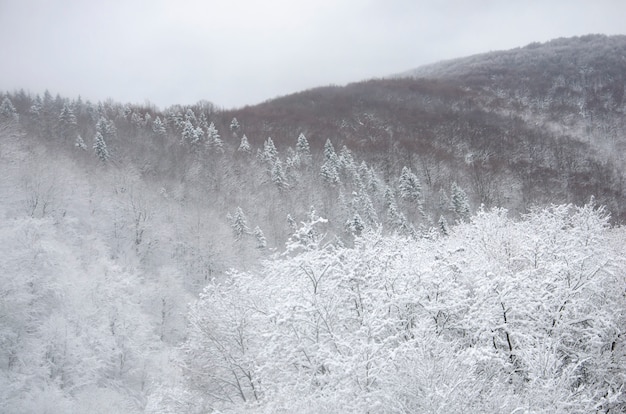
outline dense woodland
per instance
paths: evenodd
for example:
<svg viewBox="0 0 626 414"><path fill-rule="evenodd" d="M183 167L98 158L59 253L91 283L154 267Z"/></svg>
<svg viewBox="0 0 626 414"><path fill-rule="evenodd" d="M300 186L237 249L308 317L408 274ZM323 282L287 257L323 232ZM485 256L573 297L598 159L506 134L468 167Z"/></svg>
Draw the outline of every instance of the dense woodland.
<svg viewBox="0 0 626 414"><path fill-rule="evenodd" d="M14 91L0 93L0 340L0 411L22 413L111 412L188 413L215 412L392 412L624 412L626 408L626 284L625 183L626 37L585 36L445 62L396 77L301 92L251 107L225 110L207 101L188 106L154 107Z"/></svg>

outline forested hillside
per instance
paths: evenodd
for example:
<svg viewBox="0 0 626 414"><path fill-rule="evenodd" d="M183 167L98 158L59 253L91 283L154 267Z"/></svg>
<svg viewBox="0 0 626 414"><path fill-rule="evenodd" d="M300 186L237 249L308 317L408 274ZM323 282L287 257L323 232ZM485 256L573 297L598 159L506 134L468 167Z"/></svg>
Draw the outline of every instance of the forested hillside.
<svg viewBox="0 0 626 414"><path fill-rule="evenodd" d="M587 36L445 62L399 77L305 91L254 106L226 111L208 102L164 108L15 91L0 94L0 411L12 413L349 412L622 412L626 407L626 327L624 202L626 37Z"/></svg>

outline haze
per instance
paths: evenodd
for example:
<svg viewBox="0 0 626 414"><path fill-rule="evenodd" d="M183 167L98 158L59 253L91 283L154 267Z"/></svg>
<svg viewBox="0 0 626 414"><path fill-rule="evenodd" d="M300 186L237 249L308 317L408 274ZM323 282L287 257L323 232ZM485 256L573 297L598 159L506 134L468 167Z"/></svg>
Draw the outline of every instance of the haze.
<svg viewBox="0 0 626 414"><path fill-rule="evenodd" d="M400 0L372 1L355 0L302 2L284 0L184 1L122 1L0 0L0 35L4 42L0 49L0 92L21 89L38 94L47 89L54 94L94 100L114 99L118 101L136 103L150 102L162 108L174 104L192 104L202 99L226 108L253 104L278 96L322 85L339 84L397 73L440 60L526 45L531 42L592 33L623 34L626 3L617 0L581 1L534 1L516 2L447 0L435 2Z"/></svg>

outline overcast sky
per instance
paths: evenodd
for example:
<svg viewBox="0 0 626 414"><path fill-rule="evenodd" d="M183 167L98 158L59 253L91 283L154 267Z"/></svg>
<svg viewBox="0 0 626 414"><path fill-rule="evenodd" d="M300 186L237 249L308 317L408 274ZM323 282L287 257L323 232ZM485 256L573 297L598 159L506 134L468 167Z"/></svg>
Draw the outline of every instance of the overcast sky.
<svg viewBox="0 0 626 414"><path fill-rule="evenodd" d="M95 101L111 98L118 102L141 103L150 102L162 108L176 103L191 104L204 99L226 108L258 103L271 98L318 86L345 83L389 75L441 60L521 46L533 42L592 33L621 34L626 33L626 0L387 0L148 0L0 0L0 91L12 91L21 88L33 93L42 93L45 89L72 98L79 96Z"/></svg>

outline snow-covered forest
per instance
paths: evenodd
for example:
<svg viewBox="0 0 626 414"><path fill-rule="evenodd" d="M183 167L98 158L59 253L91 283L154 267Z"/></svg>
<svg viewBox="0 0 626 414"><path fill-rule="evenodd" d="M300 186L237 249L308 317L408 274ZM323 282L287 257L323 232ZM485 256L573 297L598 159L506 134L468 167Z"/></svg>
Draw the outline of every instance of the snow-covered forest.
<svg viewBox="0 0 626 414"><path fill-rule="evenodd" d="M622 161L624 99L600 94L609 77L588 70L589 83L569 83L568 73L555 81L574 90L548 118L540 119L536 113L555 109L538 104L535 91L507 100L504 85L469 92L455 84L406 79L368 82L343 89L326 88L239 110L225 111L208 102L160 109L151 106L100 102L20 91L0 93L0 407L2 413L191 413L224 412L302 413L623 412L626 408L626 232L622 226L624 193ZM566 109L590 101L577 116ZM502 100L498 114L492 92ZM413 111L404 113L397 96Z"/></svg>

